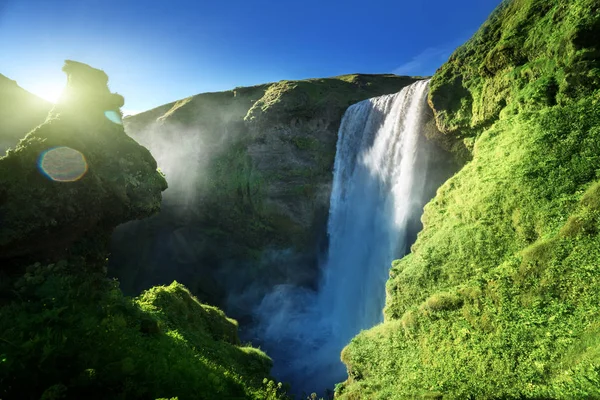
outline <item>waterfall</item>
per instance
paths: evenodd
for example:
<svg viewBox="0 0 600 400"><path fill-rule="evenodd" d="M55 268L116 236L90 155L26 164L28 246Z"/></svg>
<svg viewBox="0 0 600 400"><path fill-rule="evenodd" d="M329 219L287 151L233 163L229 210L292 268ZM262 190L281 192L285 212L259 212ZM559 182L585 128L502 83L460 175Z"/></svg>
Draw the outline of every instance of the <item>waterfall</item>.
<svg viewBox="0 0 600 400"><path fill-rule="evenodd" d="M274 360L274 374L279 380L290 382L295 392L321 392L346 378L345 366L340 362L340 351L356 334L383 321L382 309L385 303L385 287L391 261L402 256L408 251L407 237L412 224L421 215L423 207L427 153L420 150L419 145L428 81L418 81L395 94L369 99L353 105L346 111L339 129L328 225L329 249L322 267L321 281L317 292L288 285L280 285L264 298L255 313L259 322L255 336L261 338L262 346Z"/></svg>

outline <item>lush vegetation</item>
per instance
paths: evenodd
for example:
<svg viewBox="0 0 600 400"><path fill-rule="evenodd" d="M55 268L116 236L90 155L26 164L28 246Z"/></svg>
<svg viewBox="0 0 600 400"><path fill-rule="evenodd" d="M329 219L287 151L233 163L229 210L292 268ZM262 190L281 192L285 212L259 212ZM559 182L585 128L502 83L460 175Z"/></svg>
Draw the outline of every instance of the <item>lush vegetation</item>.
<svg viewBox="0 0 600 400"><path fill-rule="evenodd" d="M600 62L598 4L592 0L581 0L569 2L550 0L510 0L502 3L469 41L457 49L447 62L436 73L432 80L429 100L435 112L437 124L441 131L460 137L472 137L478 135L500 117L525 111L532 111L592 95L600 85Z"/></svg>
<svg viewBox="0 0 600 400"><path fill-rule="evenodd" d="M384 323L355 337L341 355L349 369L349 380L337 390L341 398L353 399L456 398L516 398L546 399L600 398L600 88L599 57L600 13L596 1L513 0L502 4L469 43L458 49L432 80L430 100L445 141L471 150L473 159L439 189L435 198L425 207L424 228L409 256L394 263L387 286L388 295Z"/></svg>
<svg viewBox="0 0 600 400"><path fill-rule="evenodd" d="M52 264L29 266L26 274L14 283L13 292L19 300L3 305L0 316L0 397L7 399L151 399L177 396L179 400L227 398L236 399L276 399L277 387L267 390L270 359L259 350L239 344L236 322L225 317L222 311L199 303L186 288L175 282L169 286L155 287L133 299L122 296L117 283L83 265L63 261Z"/></svg>

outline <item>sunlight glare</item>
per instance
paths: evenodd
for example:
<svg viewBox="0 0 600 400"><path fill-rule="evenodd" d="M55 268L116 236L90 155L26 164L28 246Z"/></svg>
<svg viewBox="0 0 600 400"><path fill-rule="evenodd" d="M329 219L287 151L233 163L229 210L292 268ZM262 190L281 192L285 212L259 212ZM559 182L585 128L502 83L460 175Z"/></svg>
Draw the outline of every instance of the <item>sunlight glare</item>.
<svg viewBox="0 0 600 400"><path fill-rule="evenodd" d="M112 122L116 124L123 125L121 117L117 112L113 110L109 110L104 112L106 118Z"/></svg>
<svg viewBox="0 0 600 400"><path fill-rule="evenodd" d="M47 82L39 84L35 87L31 88L31 92L41 98L54 104L56 104L60 97L63 91L64 87L64 83L54 83Z"/></svg>
<svg viewBox="0 0 600 400"><path fill-rule="evenodd" d="M41 154L38 160L38 168L45 176L54 181L61 182L73 182L78 180L85 175L88 169L86 159L82 153L72 148L62 146L52 148L45 151Z"/></svg>

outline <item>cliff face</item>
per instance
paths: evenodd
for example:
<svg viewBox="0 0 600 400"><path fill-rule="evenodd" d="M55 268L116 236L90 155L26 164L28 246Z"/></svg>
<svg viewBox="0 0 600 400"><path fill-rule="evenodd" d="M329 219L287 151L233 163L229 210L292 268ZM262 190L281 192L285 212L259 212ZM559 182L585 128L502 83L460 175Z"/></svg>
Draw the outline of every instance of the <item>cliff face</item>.
<svg viewBox="0 0 600 400"><path fill-rule="evenodd" d="M355 337L341 355L348 368L349 380L337 389L340 398L554 398L599 398L600 340L598 304L600 283L600 211L599 204L600 138L600 9L597 1L515 0L503 2L471 40L458 49L432 78L429 101L442 134L433 136L467 162L460 172L445 183L425 209L423 230L409 255L393 264L388 283L384 323Z"/></svg>
<svg viewBox="0 0 600 400"><path fill-rule="evenodd" d="M3 155L7 148L15 145L25 134L38 125L44 122L52 104L30 93L18 86L16 82L0 74L0 155Z"/></svg>
<svg viewBox="0 0 600 400"><path fill-rule="evenodd" d="M200 304L185 287L175 282L169 286L152 288L133 299L124 297L115 281L106 277L108 241L115 226L124 222L147 217L160 211L161 195L168 185L149 151L125 134L121 121L122 96L109 92L107 85L108 77L104 72L74 61L67 61L63 69L67 73L68 83L65 92L44 123L32 131L0 160L0 396L4 399L142 399L180 396L184 398L276 398L278 389L268 377L271 361L262 351L240 344L236 322L214 307Z"/></svg>
<svg viewBox="0 0 600 400"><path fill-rule="evenodd" d="M321 232L328 213L332 174L338 130L342 116L348 106L367 98L398 92L401 88L414 82L415 78L386 75L349 75L330 79L316 79L305 81L284 81L271 85L260 100L253 104L244 119L253 140L248 144L247 151L262 179L263 202L269 211L289 224L289 229L280 230L275 234L288 236L284 245L305 248L315 245L317 232Z"/></svg>
<svg viewBox="0 0 600 400"><path fill-rule="evenodd" d="M344 111L351 104L370 97L396 92L417 79L390 75L348 75L334 78L299 81L285 81L219 93L201 94L125 119L126 131L153 151L170 182L161 214L151 220L123 227L117 231L113 239L111 263L128 266L113 270L128 291L134 292L165 279L179 279L205 299L223 305L225 286L231 292L238 292L251 285L270 286L289 278L298 284L309 284L315 280L317 247L324 244L337 131ZM142 258L132 253L129 248L145 248ZM160 261L153 254L161 254Z"/></svg>

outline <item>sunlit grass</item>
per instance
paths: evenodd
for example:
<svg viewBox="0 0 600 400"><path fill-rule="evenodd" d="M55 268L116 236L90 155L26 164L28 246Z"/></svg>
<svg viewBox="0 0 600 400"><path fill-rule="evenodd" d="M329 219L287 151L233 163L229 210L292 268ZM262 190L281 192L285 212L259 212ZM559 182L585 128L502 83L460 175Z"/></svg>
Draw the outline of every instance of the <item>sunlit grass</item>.
<svg viewBox="0 0 600 400"><path fill-rule="evenodd" d="M461 143L466 136L472 141L472 160L438 190L437 196L425 207L424 226L411 255L393 265L387 287L386 323L357 336L341 354L350 371L350 380L338 389L342 399L391 399L550 398L557 399L600 398L600 368L598 332L600 281L598 262L600 258L600 75L596 36L600 28L600 18L593 0L576 0L568 3L556 0L515 0L506 2L468 43L461 47L433 77L430 99L436 111L438 124L445 132L445 139Z"/></svg>

